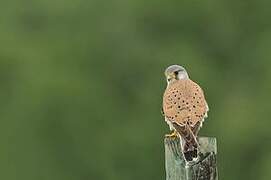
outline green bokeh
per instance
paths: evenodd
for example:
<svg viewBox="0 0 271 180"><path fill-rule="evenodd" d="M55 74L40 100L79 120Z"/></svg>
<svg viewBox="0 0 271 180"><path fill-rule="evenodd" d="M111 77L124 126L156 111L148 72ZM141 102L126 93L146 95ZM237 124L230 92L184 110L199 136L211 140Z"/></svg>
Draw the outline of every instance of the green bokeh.
<svg viewBox="0 0 271 180"><path fill-rule="evenodd" d="M186 67L192 79L200 84L204 90L210 107L209 117L200 133L201 135L217 137L219 153L219 175L221 180L270 180L271 154L270 118L271 80L271 15L270 11L271 1L262 0L234 1L186 0L182 1L132 0L125 1L119 0L110 1L98 0L83 1L13 0L0 2L0 100L1 131L0 158L0 180L145 180L165 180L163 136L169 130L160 113L163 92L166 85L163 72L169 64L180 64Z"/></svg>

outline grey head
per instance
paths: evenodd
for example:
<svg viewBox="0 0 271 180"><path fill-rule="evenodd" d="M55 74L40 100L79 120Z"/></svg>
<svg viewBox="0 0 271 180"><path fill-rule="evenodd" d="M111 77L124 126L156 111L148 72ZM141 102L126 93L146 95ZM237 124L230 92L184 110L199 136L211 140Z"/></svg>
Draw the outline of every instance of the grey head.
<svg viewBox="0 0 271 180"><path fill-rule="evenodd" d="M183 67L179 65L172 65L168 67L167 67L165 71L165 75L167 80L168 85L171 81L172 82L176 80L189 79L188 73L187 72L184 67Z"/></svg>

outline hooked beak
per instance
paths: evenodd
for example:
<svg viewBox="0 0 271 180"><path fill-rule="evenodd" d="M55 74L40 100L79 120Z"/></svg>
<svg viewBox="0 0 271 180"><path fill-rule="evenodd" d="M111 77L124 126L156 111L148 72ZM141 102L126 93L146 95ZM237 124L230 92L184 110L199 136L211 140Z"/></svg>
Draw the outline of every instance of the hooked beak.
<svg viewBox="0 0 271 180"><path fill-rule="evenodd" d="M176 74L175 73L171 73L166 75L167 80L176 79Z"/></svg>

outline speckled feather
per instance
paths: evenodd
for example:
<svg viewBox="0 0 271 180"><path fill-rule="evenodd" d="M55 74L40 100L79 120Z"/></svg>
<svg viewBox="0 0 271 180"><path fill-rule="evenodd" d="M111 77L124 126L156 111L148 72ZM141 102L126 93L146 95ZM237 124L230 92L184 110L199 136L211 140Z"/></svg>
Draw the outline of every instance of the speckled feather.
<svg viewBox="0 0 271 180"><path fill-rule="evenodd" d="M187 125L194 127L199 121L200 123L203 121L208 110L208 106L203 93L202 89L196 83L189 79L183 80L177 80L169 84L164 94L163 101L163 109L165 116L168 121L177 123L182 126Z"/></svg>

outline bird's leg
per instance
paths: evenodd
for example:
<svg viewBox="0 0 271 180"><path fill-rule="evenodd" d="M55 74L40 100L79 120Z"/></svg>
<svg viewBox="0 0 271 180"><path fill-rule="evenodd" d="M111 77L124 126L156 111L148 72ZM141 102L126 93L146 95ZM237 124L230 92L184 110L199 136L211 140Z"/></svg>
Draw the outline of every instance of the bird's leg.
<svg viewBox="0 0 271 180"><path fill-rule="evenodd" d="M175 130L170 134L166 134L165 137L168 138L177 138L178 136L177 131Z"/></svg>

